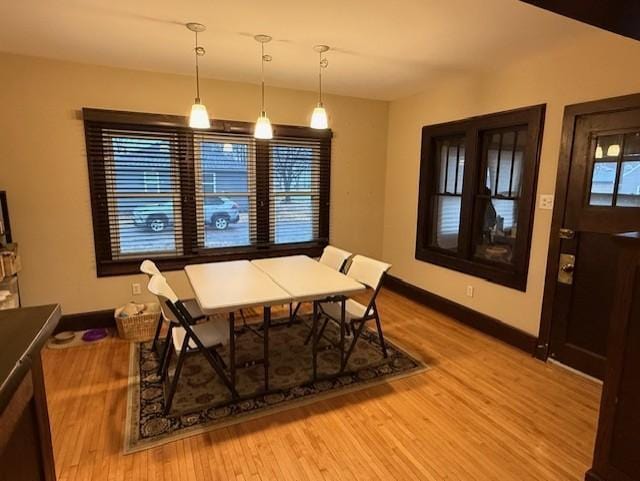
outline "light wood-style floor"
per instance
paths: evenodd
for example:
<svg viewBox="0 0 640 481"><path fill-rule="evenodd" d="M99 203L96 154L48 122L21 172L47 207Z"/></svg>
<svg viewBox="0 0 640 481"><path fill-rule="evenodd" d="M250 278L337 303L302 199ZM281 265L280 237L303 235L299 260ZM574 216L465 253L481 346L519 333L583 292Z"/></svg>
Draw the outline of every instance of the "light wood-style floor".
<svg viewBox="0 0 640 481"><path fill-rule="evenodd" d="M424 358L433 368L428 372L304 407L298 408L127 456L121 455L126 399L129 346L126 342L115 340L88 347L43 351L58 480L63 481L116 480L262 480L480 480L521 481L582 480L591 458L600 392L600 385L553 365L548 365L394 293L384 290L379 299L386 335Z"/></svg>

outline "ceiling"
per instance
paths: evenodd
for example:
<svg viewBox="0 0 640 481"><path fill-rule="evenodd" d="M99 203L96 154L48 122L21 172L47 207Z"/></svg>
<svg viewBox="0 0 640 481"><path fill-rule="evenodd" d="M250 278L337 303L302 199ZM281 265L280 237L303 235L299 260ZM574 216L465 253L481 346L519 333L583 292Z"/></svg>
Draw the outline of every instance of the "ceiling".
<svg viewBox="0 0 640 481"><path fill-rule="evenodd" d="M274 60L267 67L267 84L307 90L316 89L317 57L311 46L321 43L332 46L327 55L329 65L325 75L325 91L338 94L389 100L417 93L432 76L444 73L474 71L496 67L587 32L594 28L514 0L328 0L313 3L299 0L242 0L219 2L208 0L23 0L0 2L0 51L96 64L163 72L191 74L193 70L193 35L183 25L192 20L207 25L208 30L200 35L200 43L208 52L201 62L201 74L206 77L255 83L259 82L259 48L252 36L257 33L271 34L275 40L266 46Z"/></svg>

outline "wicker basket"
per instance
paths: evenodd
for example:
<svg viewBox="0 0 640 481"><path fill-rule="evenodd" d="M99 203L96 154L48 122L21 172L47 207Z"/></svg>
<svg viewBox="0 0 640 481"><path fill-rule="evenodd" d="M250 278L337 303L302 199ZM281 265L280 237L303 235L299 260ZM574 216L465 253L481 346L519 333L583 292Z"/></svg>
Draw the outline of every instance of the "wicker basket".
<svg viewBox="0 0 640 481"><path fill-rule="evenodd" d="M131 316L123 317L119 315L123 308L116 309L115 314L115 319L119 336L125 340L138 341L147 341L154 337L156 327L161 313L159 304L155 303L147 303L143 312L139 314Z"/></svg>

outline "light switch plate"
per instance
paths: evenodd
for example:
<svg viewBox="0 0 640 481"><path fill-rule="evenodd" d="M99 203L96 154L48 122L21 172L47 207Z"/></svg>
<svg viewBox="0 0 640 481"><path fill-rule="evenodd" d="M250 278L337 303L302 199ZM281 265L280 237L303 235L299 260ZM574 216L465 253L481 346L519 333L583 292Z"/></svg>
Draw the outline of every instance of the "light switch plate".
<svg viewBox="0 0 640 481"><path fill-rule="evenodd" d="M141 287L139 283L133 283L132 286L132 294L135 295L140 295L141 293Z"/></svg>
<svg viewBox="0 0 640 481"><path fill-rule="evenodd" d="M551 194L541 194L540 196L539 205L540 209L547 210L552 210L554 205L554 196Z"/></svg>

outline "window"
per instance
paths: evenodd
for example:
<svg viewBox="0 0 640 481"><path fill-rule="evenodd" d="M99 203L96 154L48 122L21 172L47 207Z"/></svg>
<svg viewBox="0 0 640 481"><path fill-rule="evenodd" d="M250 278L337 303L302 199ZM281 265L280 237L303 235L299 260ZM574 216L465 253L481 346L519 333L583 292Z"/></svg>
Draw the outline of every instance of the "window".
<svg viewBox="0 0 640 481"><path fill-rule="evenodd" d="M482 116L444 124L423 127L422 136L421 166L416 251L416 258L473 275L520 290L526 289L531 230L535 205L535 186L537 175L544 106L536 106L523 109Z"/></svg>
<svg viewBox="0 0 640 481"><path fill-rule="evenodd" d="M598 136L594 139L595 146L592 150L593 154L590 195L588 200L590 206L614 207L640 207L640 132L632 132L624 134Z"/></svg>
<svg viewBox="0 0 640 481"><path fill-rule="evenodd" d="M98 276L133 273L137 271L141 259L151 257L164 269L178 269L189 263L301 253L317 256L329 240L329 195L331 132L313 130L305 127L275 126L273 141L255 141L252 136L253 124L239 122L217 121L206 131L188 129L183 117L83 109L85 128Z"/></svg>

